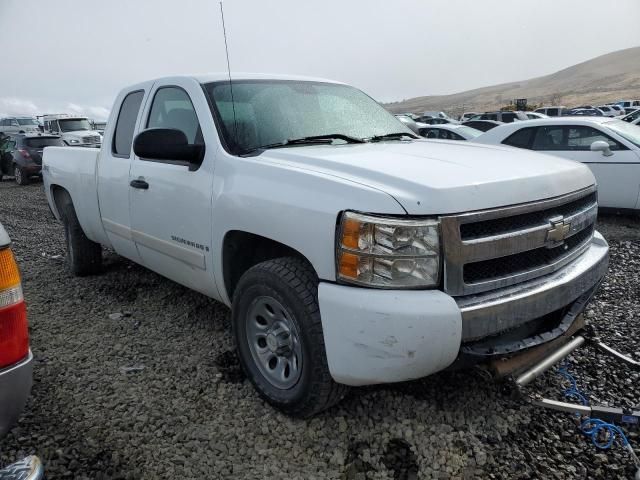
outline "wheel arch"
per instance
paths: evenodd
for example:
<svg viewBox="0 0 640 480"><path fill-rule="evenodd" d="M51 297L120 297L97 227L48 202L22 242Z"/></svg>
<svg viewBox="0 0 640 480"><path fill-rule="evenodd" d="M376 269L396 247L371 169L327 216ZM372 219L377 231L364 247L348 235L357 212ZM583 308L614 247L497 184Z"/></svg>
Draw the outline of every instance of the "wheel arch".
<svg viewBox="0 0 640 480"><path fill-rule="evenodd" d="M62 213L62 208L65 203L70 203L73 207L73 201L70 194L67 189L61 186L53 183L50 187L51 197L54 200L50 206L55 217L59 220L63 220Z"/></svg>
<svg viewBox="0 0 640 480"><path fill-rule="evenodd" d="M239 280L246 271L255 265L268 260L281 257L294 257L306 262L317 277L317 272L310 261L299 251L290 246L267 237L241 230L231 230L226 233L223 240L222 251L223 288L230 301L232 301L234 292Z"/></svg>

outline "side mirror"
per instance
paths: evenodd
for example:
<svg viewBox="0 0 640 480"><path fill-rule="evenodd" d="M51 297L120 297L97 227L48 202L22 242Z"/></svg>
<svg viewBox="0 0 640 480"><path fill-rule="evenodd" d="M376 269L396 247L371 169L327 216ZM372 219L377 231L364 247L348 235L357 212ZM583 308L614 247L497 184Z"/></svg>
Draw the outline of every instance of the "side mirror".
<svg viewBox="0 0 640 480"><path fill-rule="evenodd" d="M590 150L594 152L602 152L602 155L608 157L613 155L609 145L606 141L599 140L592 143L590 147Z"/></svg>
<svg viewBox="0 0 640 480"><path fill-rule="evenodd" d="M183 131L176 129L153 128L144 131L138 134L134 140L133 149L136 156L147 159L182 161L189 164L189 170L196 170L201 164L204 157L205 149L205 145L193 145L189 144L186 135Z"/></svg>

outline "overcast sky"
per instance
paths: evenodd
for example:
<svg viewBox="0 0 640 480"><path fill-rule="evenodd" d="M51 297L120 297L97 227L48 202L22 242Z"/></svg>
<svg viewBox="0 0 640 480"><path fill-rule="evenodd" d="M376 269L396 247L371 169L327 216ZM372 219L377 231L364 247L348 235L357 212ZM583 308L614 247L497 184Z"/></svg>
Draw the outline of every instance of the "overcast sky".
<svg viewBox="0 0 640 480"><path fill-rule="evenodd" d="M317 76L341 80L359 87L382 102L417 96L448 93L547 74L604 53L640 45L640 2L636 0L307 0L224 0L232 72L272 72ZM0 115L57 112L85 113L96 118L106 118L117 90L129 84L166 74L226 71L218 0L0 0Z"/></svg>

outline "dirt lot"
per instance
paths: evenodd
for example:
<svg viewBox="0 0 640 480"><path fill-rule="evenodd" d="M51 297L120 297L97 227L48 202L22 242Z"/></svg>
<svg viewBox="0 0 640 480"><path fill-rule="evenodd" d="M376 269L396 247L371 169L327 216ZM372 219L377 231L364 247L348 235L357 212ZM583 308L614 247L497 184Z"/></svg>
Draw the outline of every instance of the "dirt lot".
<svg viewBox="0 0 640 480"><path fill-rule="evenodd" d="M40 182L21 189L7 178L0 185L0 219L12 237L22 272L30 319L32 347L36 359L33 395L19 423L0 444L0 464L32 452L43 458L50 478L288 478L404 479L421 478L597 478L601 479L630 478L633 473L626 454L620 448L604 453L596 450L577 430L571 415L546 413L509 398L475 371L442 373L417 382L353 390L340 405L308 421L292 420L278 413L259 399L239 369L223 322L228 313L227 308L112 254L107 254L104 274L78 280L65 271L63 231L49 213ZM637 316L640 311L640 223L636 218L603 216L599 223L612 248L611 274L586 314L614 345L640 357ZM574 356L572 370L591 400L634 406L640 398L639 375L585 350ZM561 399L560 381L551 373L542 386ZM629 439L640 449L637 431Z"/></svg>

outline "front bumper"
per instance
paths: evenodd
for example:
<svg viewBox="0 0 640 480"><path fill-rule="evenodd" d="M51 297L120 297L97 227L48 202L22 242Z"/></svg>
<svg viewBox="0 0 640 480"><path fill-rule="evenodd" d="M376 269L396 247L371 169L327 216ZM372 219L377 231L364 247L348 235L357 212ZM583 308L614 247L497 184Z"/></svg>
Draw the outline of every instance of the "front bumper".
<svg viewBox="0 0 640 480"><path fill-rule="evenodd" d="M458 357L466 342L487 338L519 327L566 307L583 309L586 303L576 301L593 292L604 276L608 267L608 244L597 231L588 250L578 258L555 273L510 287L473 296L454 298L438 290L412 291L366 289L321 282L318 293L329 370L335 381L349 385L360 385L395 382L420 378L444 369L451 365ZM524 350L529 346L524 342L520 348ZM548 342L556 337L548 336Z"/></svg>
<svg viewBox="0 0 640 480"><path fill-rule="evenodd" d="M28 356L20 362L10 367L0 370L0 437L4 436L18 418L27 400L30 393L32 382L32 372L33 356L30 350Z"/></svg>

